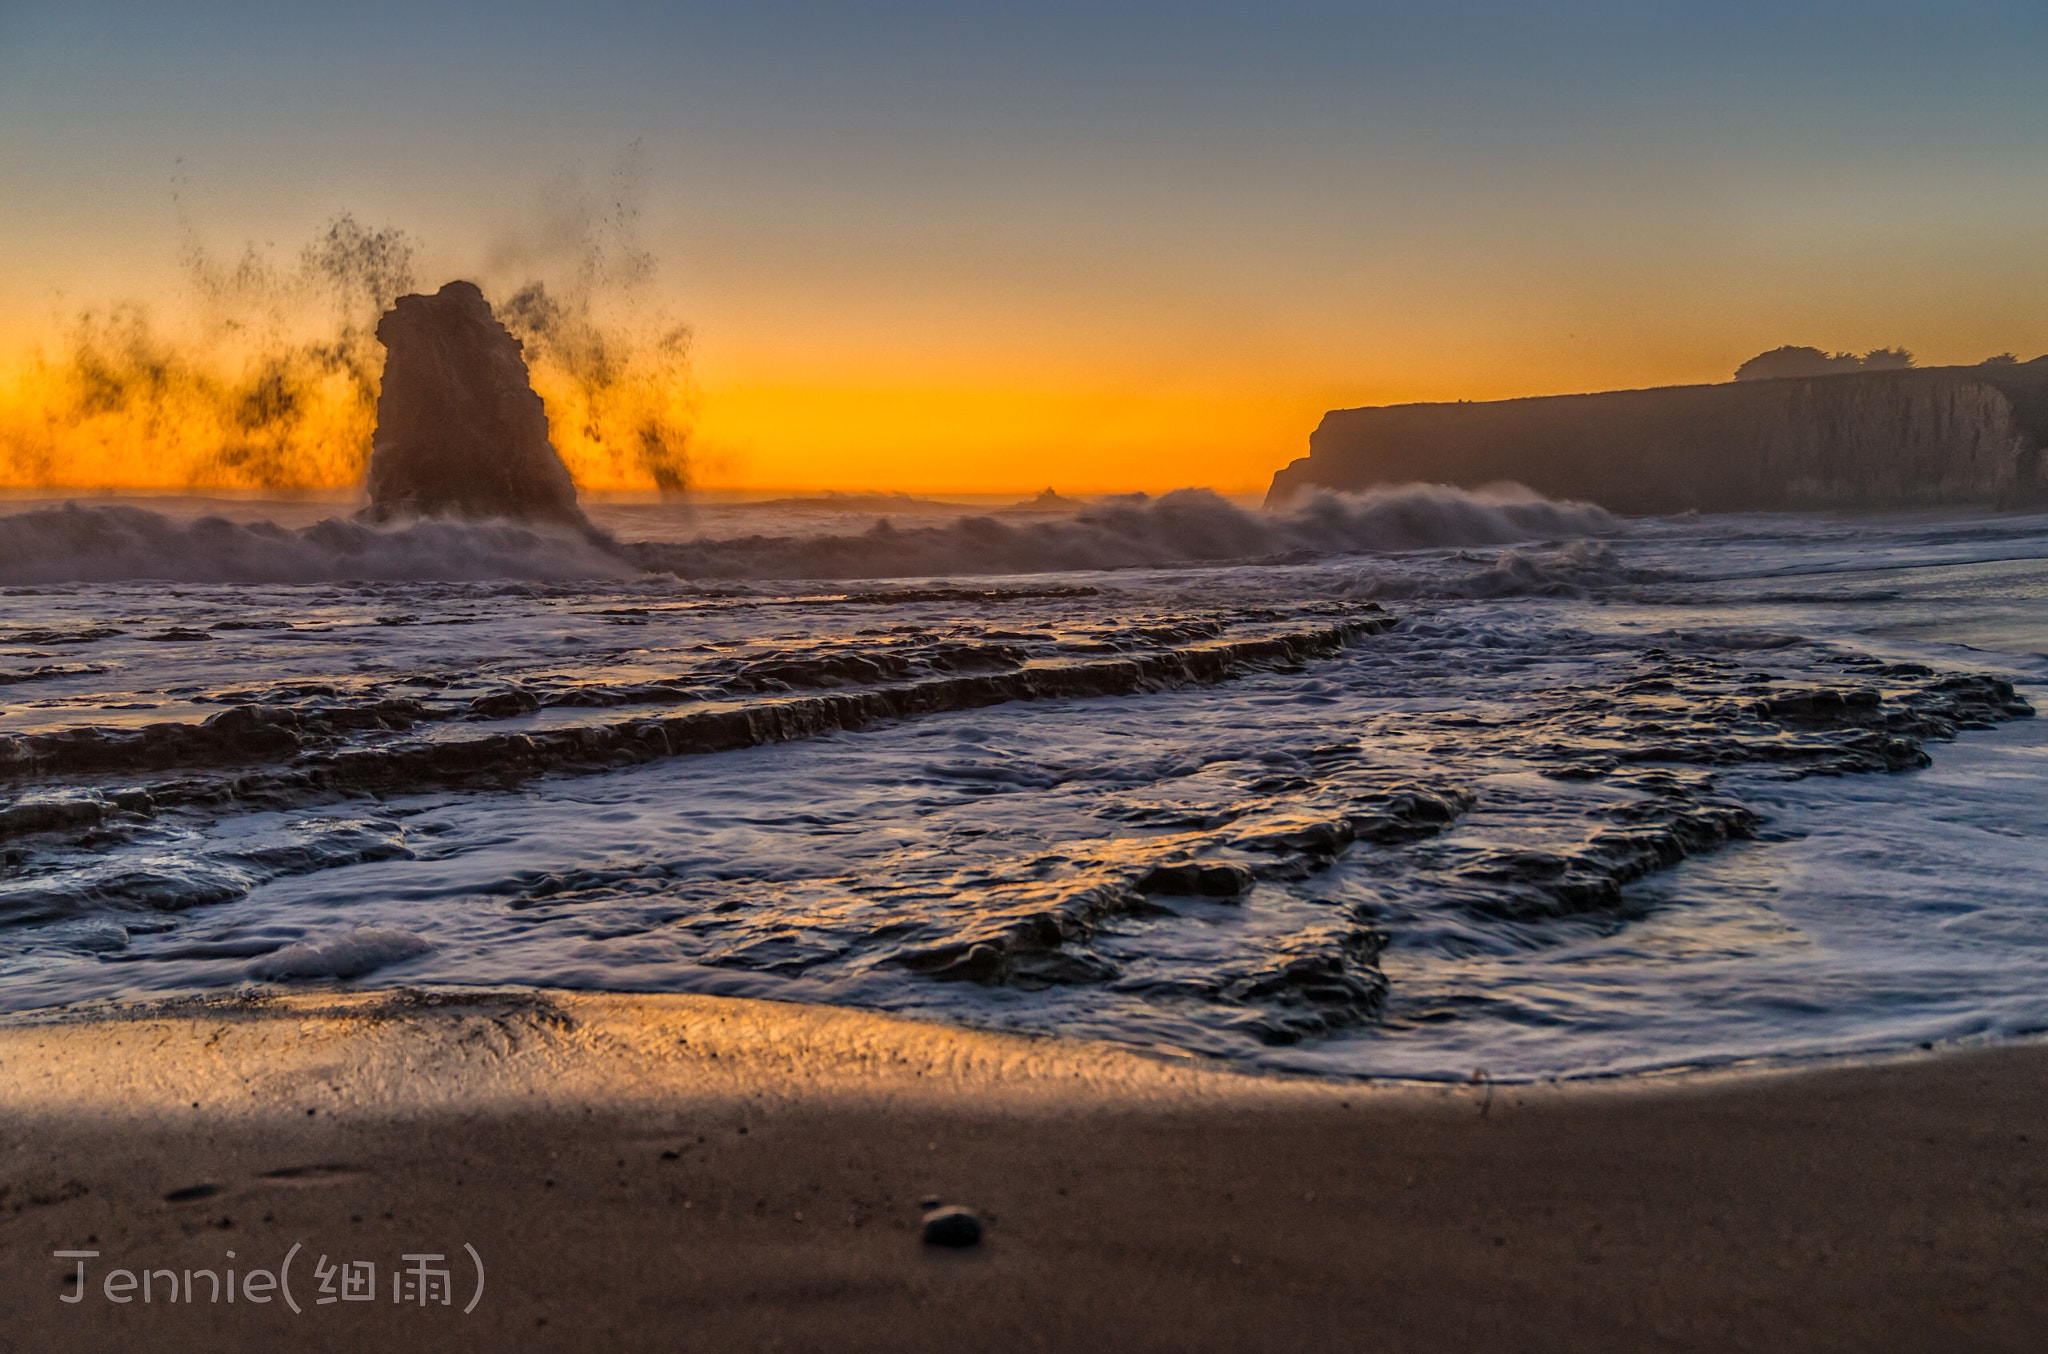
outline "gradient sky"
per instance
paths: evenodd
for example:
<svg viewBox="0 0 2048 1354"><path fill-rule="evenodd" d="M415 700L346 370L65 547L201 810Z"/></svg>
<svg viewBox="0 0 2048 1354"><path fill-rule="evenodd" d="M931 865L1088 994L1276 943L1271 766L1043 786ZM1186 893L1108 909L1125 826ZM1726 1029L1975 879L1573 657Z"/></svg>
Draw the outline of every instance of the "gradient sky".
<svg viewBox="0 0 2048 1354"><path fill-rule="evenodd" d="M139 296L171 304L183 226L224 252L250 241L289 250L340 210L417 235L436 273L486 273L534 242L576 183L599 198L621 173L645 194L639 233L660 264L643 300L695 325L706 480L730 485L977 490L1262 487L1329 407L1719 380L1755 351L1789 342L1857 350L1900 343L1928 364L2048 351L2048 8L2038 4L1288 4L341 4L0 2L0 334L16 347L44 339L77 307Z"/></svg>

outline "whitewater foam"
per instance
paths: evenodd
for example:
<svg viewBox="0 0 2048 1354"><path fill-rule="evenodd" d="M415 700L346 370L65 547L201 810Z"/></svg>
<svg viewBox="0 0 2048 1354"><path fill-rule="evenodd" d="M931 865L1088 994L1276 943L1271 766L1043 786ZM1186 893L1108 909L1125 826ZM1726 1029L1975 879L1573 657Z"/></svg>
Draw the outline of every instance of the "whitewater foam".
<svg viewBox="0 0 2048 1354"><path fill-rule="evenodd" d="M189 518L128 505L69 502L0 516L0 586L154 579L187 583L304 583L358 580L568 580L624 578L646 570L705 580L901 578L1185 566L1248 561L1287 562L1332 555L1487 546L1597 535L1618 529L1617 520L1592 505L1551 502L1508 487L1474 493L1437 486L1411 486L1354 495L1317 492L1281 513L1247 509L1207 490L1182 490L1155 498L1137 495L1095 503L1029 504L1006 516L961 512L934 526L931 505L921 505L910 527L880 515L866 531L731 535L613 547L602 535L531 523L420 520L387 527L331 517L299 527L213 515ZM1488 596L1551 587L1550 571L1598 572L1597 558L1580 566L1533 555L1526 566L1504 558ZM757 509L766 521L791 521L785 504L769 503ZM645 512L625 515L644 526Z"/></svg>
<svg viewBox="0 0 2048 1354"><path fill-rule="evenodd" d="M385 928L361 927L347 934L315 942L295 942L259 959L249 966L250 977L272 980L304 980L326 978L354 978L431 951L433 943L414 933Z"/></svg>
<svg viewBox="0 0 2048 1354"><path fill-rule="evenodd" d="M19 586L150 579L186 583L308 583L353 580L482 580L506 578L545 580L623 578L637 572L631 565L577 533L506 523L423 520L385 529L332 518L293 530L266 521L240 522L209 516L187 522L134 506L69 504L0 516L0 584Z"/></svg>
<svg viewBox="0 0 2048 1354"><path fill-rule="evenodd" d="M1610 545L1600 540L1579 539L1560 546L1510 549L1482 562L1462 552L1451 561L1382 562L1358 573L1344 591L1349 595L1391 600L1430 598L1479 600L1530 596L1580 598L1623 584L1658 582L1669 577L1661 572L1623 564ZM1444 567L1477 563L1477 568Z"/></svg>
<svg viewBox="0 0 2048 1354"><path fill-rule="evenodd" d="M943 525L898 526L884 516L863 534L757 536L635 546L633 555L648 567L690 578L821 579L1103 570L1252 561L1292 562L1328 555L1496 545L1599 534L1615 530L1619 521L1595 505L1545 500L1510 486L1474 492L1439 486L1406 486L1353 494L1317 492L1277 512L1246 509L1209 490L1187 488L1154 498L1136 495L1090 505L1068 517L1019 521L991 515L964 516Z"/></svg>

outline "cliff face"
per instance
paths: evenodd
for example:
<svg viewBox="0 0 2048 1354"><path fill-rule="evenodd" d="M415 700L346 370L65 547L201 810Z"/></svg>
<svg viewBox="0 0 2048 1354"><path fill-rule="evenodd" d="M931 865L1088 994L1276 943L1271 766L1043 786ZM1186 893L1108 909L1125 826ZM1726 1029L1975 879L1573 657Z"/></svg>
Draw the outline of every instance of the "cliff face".
<svg viewBox="0 0 2048 1354"><path fill-rule="evenodd" d="M1357 490L1384 483L1441 482L1470 488L1513 480L1549 496L1585 500L1624 513L2023 504L2048 501L2048 362L1990 367L1934 368L1473 403L1408 405L1331 411L1310 438L1310 454L1276 474L1267 501L1276 505L1311 487Z"/></svg>

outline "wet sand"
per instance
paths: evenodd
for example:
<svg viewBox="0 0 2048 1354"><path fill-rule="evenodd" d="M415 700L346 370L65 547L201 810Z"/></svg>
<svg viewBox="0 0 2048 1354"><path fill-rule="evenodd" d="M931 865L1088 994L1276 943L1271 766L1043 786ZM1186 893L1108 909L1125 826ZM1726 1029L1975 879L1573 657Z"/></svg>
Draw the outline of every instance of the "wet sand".
<svg viewBox="0 0 2048 1354"><path fill-rule="evenodd" d="M2048 1045L2024 1044L1858 1065L1605 1086L1414 1089L1258 1077L1068 1041L993 1036L839 1010L709 998L437 992L208 1000L0 1025L0 1350L1342 1349L2040 1349L2048 1335ZM921 1198L976 1207L988 1223L980 1248L944 1253L917 1241ZM318 1303L320 1267L374 1261L376 1300ZM154 1271L150 1301L109 1302L103 1283L110 1270ZM274 1273L294 1243L289 1294L245 1287L250 1268ZM238 1301L215 1300L204 1273L239 1266ZM79 1303L72 1267L56 1250L97 1250Z"/></svg>

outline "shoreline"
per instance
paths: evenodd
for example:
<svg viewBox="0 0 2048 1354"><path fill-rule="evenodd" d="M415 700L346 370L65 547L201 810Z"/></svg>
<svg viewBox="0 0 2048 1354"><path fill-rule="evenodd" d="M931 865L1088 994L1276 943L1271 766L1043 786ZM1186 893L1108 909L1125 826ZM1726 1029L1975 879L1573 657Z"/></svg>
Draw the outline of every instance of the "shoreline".
<svg viewBox="0 0 2048 1354"><path fill-rule="evenodd" d="M2048 1044L2027 1042L1875 1060L1574 1084L1382 1085L1263 1074L1048 1037L989 1034L847 1010L732 998L405 989L174 1001L17 1015L0 1027L0 1350L149 1349L840 1349L1007 1348L1262 1349L1302 1343L1383 1349L2025 1349L2048 1327ZM297 1295L310 1298L312 1256L371 1260L388 1287L407 1253L452 1255L454 1304L208 1302L208 1266L272 1264L297 1243ZM101 1274L153 1265L199 1273L194 1303L106 1301ZM918 1244L921 1199L975 1207L989 1226L981 1247L949 1253ZM76 1304L67 1249L101 1251ZM464 1245L474 1245L490 1275L474 1312Z"/></svg>
<svg viewBox="0 0 2048 1354"><path fill-rule="evenodd" d="M104 1059L105 1035L75 1033L107 1026L150 1026L186 1032L208 1023L249 1032L286 1018L300 1022L296 1044L371 1029L404 1028L403 1040L434 1048L452 1036L429 1026L474 1019L531 1021L537 1029L584 1030L578 1044L603 1033L605 1047L580 1051L600 1060L582 1068L587 1076L623 1072L635 1045L650 1054L650 1028L706 1032L723 1023L770 1034L775 1046L803 1031L813 1062L806 1072L868 1082L875 1070L904 1062L904 1047L915 1047L937 1062L942 1048L973 1050L966 1067L993 1063L985 1074L1015 1090L1017 1068L1031 1067L1030 1081L1043 1079L1054 1069L1114 1068L1134 1085L1203 1086L1211 1093L1258 1099L1260 1088L1287 1087L1370 1093L1501 1093L1624 1094L1901 1066L2033 1047L2048 1052L2048 1031L1809 1054L1774 1054L1558 1075L1460 1077L1373 1072L1346 1073L1245 1062L1198 1051L1033 1030L1003 1030L963 1024L922 1012L901 1013L797 999L660 991L534 987L510 983L440 983L428 981L389 986L257 983L132 996L92 997L60 1005L0 1011L0 1073L24 1052L23 1030L80 1044ZM711 1059L705 1044L687 1069L662 1045L658 1072L642 1065L639 1075L667 1078L654 1094L673 1095ZM113 1097L104 1067L86 1084L102 1101ZM464 1086L460 1097L442 1096L474 1106L476 1086ZM641 1028L638 1038L619 1042L620 1025ZM948 1070L958 1076L963 1066L949 1053ZM0 1109L8 1104L8 1088L0 1081ZM602 1091L617 1094L624 1085L607 1082ZM399 1101L386 1100L378 1108L396 1111Z"/></svg>

